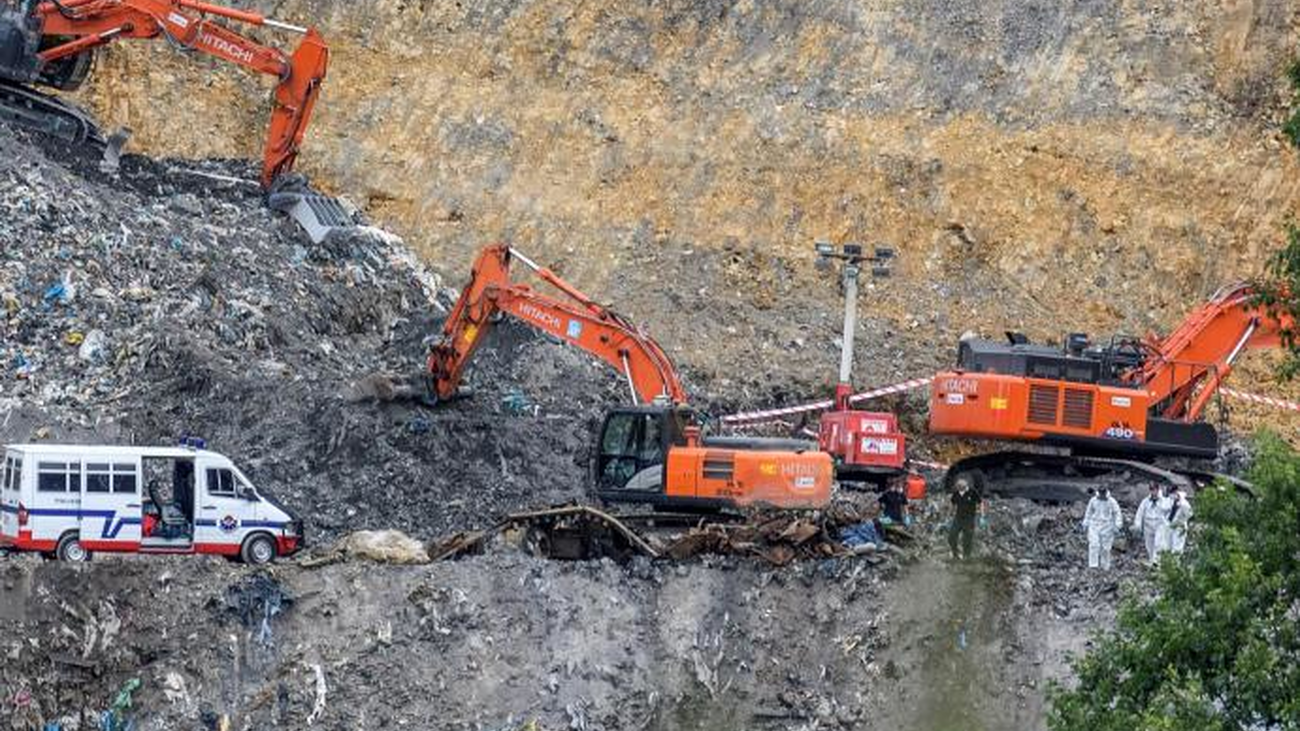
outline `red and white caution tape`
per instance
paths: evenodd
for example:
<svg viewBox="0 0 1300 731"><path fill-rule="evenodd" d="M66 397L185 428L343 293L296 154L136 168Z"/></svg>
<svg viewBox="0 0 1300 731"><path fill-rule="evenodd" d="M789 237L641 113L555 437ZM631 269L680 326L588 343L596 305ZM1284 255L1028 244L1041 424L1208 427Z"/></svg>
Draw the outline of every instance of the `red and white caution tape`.
<svg viewBox="0 0 1300 731"><path fill-rule="evenodd" d="M933 379L929 376L906 381L896 384L856 394L849 397L849 402L854 403L879 397L914 390L929 385Z"/></svg>
<svg viewBox="0 0 1300 731"><path fill-rule="evenodd" d="M729 425L773 421L783 417L806 412L827 410L835 404L832 400L824 400L796 406L734 414L721 417L721 423Z"/></svg>
<svg viewBox="0 0 1300 731"><path fill-rule="evenodd" d="M828 399L787 407L738 413L721 417L721 422L727 426L741 427L773 422L788 416L810 412L830 410L834 405L834 401ZM912 390L926 386L933 380L929 376L905 381L895 384L866 391L850 396L850 404ZM1227 397L1251 402L1291 411L1300 412L1300 403L1241 391L1225 387L1220 389L1220 393Z"/></svg>
<svg viewBox="0 0 1300 731"><path fill-rule="evenodd" d="M1220 393L1228 397L1288 410L1300 412L1300 403L1285 400L1236 390L1228 388L1220 388Z"/></svg>
<svg viewBox="0 0 1300 731"><path fill-rule="evenodd" d="M782 408L732 414L721 418L722 424L733 425L770 421L794 414L828 410L834 406L834 400L822 400L815 402ZM912 390L928 385L933 379L926 377L913 379L896 384L866 391L850 396L849 401L853 403Z"/></svg>
<svg viewBox="0 0 1300 731"><path fill-rule="evenodd" d="M740 423L738 424L728 424L727 426L731 428L743 430L783 430L790 431L795 429L796 424L792 422L779 419L774 419L769 421Z"/></svg>

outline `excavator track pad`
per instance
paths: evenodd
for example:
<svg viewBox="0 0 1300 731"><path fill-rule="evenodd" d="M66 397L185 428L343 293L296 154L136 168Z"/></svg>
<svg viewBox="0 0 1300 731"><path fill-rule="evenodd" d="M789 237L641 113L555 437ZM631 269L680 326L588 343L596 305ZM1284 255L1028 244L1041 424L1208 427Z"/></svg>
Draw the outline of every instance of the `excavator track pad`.
<svg viewBox="0 0 1300 731"><path fill-rule="evenodd" d="M105 141L96 124L86 112L55 97L35 91L27 87L0 80L0 120L54 137L73 145L88 143L103 145Z"/></svg>

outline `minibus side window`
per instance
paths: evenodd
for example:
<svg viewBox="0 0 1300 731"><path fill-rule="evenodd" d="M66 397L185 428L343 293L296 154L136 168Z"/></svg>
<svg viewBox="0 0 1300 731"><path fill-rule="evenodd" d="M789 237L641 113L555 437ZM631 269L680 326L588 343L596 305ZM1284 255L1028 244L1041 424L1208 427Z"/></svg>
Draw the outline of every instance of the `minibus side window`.
<svg viewBox="0 0 1300 731"><path fill-rule="evenodd" d="M209 468L207 471L207 478L208 494L216 496L222 496L235 497L235 484L234 477L231 471L226 469L221 469Z"/></svg>
<svg viewBox="0 0 1300 731"><path fill-rule="evenodd" d="M112 465L112 492L120 494L134 494L137 490L137 479L136 466L133 464L116 463Z"/></svg>
<svg viewBox="0 0 1300 731"><path fill-rule="evenodd" d="M87 463L85 467L86 471L86 492L91 493L110 493L110 465L106 463Z"/></svg>
<svg viewBox="0 0 1300 731"><path fill-rule="evenodd" d="M6 457L3 465L0 469L0 490L8 490L19 491L21 487L22 461L13 457Z"/></svg>
<svg viewBox="0 0 1300 731"><path fill-rule="evenodd" d="M80 466L76 463L50 462L38 462L38 474L37 491L42 492L79 492L79 485L74 485L73 478L80 476Z"/></svg>

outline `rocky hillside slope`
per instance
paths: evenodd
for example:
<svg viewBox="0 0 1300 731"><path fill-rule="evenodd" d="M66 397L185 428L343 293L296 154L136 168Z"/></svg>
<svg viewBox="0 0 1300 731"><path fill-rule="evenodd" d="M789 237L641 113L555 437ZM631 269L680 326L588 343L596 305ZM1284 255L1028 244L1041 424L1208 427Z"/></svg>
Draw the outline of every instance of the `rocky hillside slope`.
<svg viewBox="0 0 1300 731"><path fill-rule="evenodd" d="M247 3L324 29L336 58L302 164L315 178L354 198L411 242L445 273L461 273L481 242L505 236L655 328L671 351L690 366L744 385L751 376L736 365L760 358L805 386L824 382L833 371L835 282L811 268L810 246L815 237L895 244L902 254L899 277L873 291L861 355L872 367L862 380L880 382L943 362L960 332L1020 328L1042 337L1070 330L1137 331L1168 325L1221 283L1255 271L1286 218L1300 207L1297 160L1275 135L1285 95L1283 70L1296 48L1297 10L1282 0L1222 3L1002 0L992 2L665 0L643 3L492 0L451 4L412 1L283 0ZM189 156L257 154L266 101L248 77L156 44L113 48L84 97L106 122L132 126L138 150Z"/></svg>

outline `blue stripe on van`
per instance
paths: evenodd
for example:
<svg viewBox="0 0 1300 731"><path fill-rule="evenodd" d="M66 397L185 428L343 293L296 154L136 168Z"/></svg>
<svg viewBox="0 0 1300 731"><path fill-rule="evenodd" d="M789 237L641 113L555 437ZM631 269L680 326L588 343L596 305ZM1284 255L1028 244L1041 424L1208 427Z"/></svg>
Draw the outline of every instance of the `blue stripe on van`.
<svg viewBox="0 0 1300 731"><path fill-rule="evenodd" d="M0 512L10 513L17 514L18 510L17 506L5 505L0 505Z"/></svg>
<svg viewBox="0 0 1300 731"><path fill-rule="evenodd" d="M239 528L261 528L282 529L290 523L283 521L255 521L245 520L239 522ZM195 521L195 527L218 527L218 521L207 519L199 519Z"/></svg>
<svg viewBox="0 0 1300 731"><path fill-rule="evenodd" d="M142 518L124 517L115 521L116 511L104 510L55 509L31 509L27 512L33 517L67 517L80 519L87 518L103 518L105 522L100 537L106 539L116 538L124 526L142 524ZM257 528L282 529L290 523L283 521L240 521L240 528ZM196 527L217 527L217 520L198 519L194 523ZM18 513L17 506L0 506L0 512Z"/></svg>
<svg viewBox="0 0 1300 731"><path fill-rule="evenodd" d="M111 539L117 537L122 527L128 525L137 525L142 524L142 519L138 518L122 518L114 524L111 531L108 530L108 522L105 523L105 531L102 537Z"/></svg>
<svg viewBox="0 0 1300 731"><path fill-rule="evenodd" d="M124 526L142 524L142 518L124 517L115 521L118 512L110 510L51 509L31 509L27 512L33 517L68 517L80 519L89 518L101 518L105 521L99 538L112 539L117 537ZM12 512L18 512L15 507Z"/></svg>

